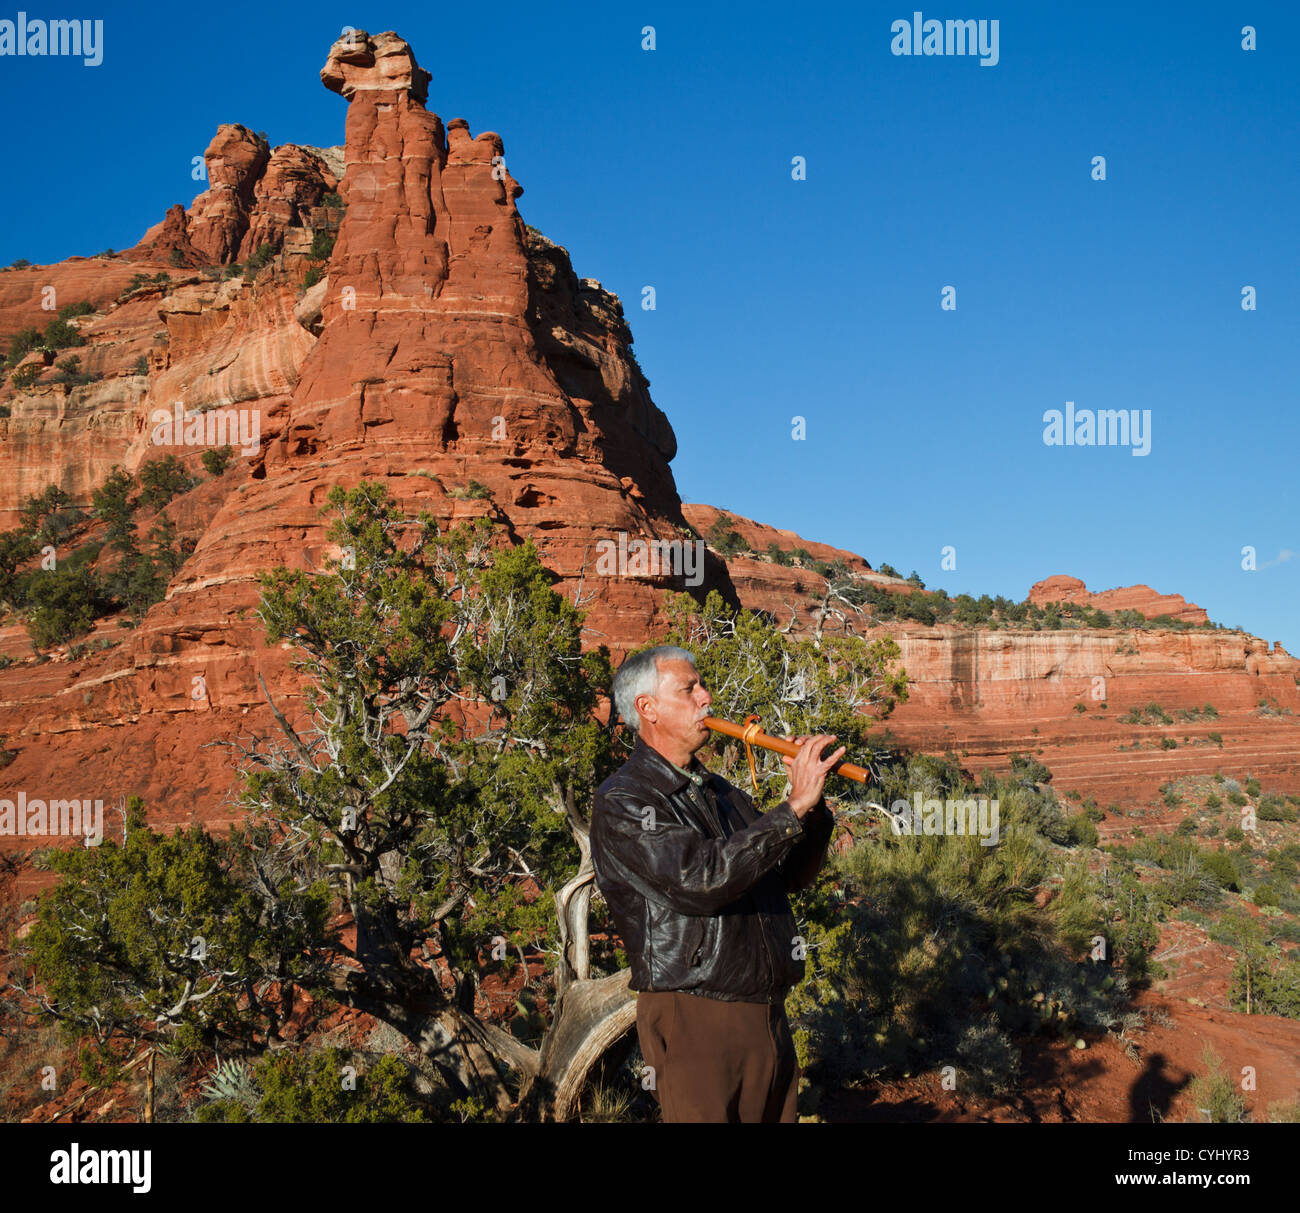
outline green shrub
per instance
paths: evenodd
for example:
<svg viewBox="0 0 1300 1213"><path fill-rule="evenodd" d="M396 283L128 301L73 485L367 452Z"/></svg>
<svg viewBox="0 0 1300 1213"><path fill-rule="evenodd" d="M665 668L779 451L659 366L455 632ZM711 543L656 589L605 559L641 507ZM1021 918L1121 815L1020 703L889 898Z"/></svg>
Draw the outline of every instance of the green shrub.
<svg viewBox="0 0 1300 1213"><path fill-rule="evenodd" d="M1221 850L1205 851L1201 857L1201 864L1204 870L1224 888L1231 891L1237 891L1240 887L1240 880L1236 866L1227 852Z"/></svg>
<svg viewBox="0 0 1300 1213"><path fill-rule="evenodd" d="M431 1119L415 1097L411 1074L398 1058L389 1054L369 1061L337 1047L306 1054L276 1054L262 1060L243 1083L212 1084L213 1093L220 1096L199 1109L195 1118L198 1122L320 1123L416 1123Z"/></svg>
<svg viewBox="0 0 1300 1213"><path fill-rule="evenodd" d="M40 347L43 343L41 331L33 327L26 327L14 334L10 341L10 348L5 360L5 368L12 368L34 349Z"/></svg>
<svg viewBox="0 0 1300 1213"><path fill-rule="evenodd" d="M1223 1071L1221 1058L1207 1045L1203 1053L1203 1063L1206 1067L1206 1074L1197 1077L1188 1085L1188 1094L1200 1117L1212 1123L1238 1123L1246 1120L1245 1103L1232 1078Z"/></svg>
<svg viewBox="0 0 1300 1213"><path fill-rule="evenodd" d="M98 581L93 572L86 568L61 565L52 570L40 570L29 578L26 591L29 609L25 625L34 645L40 649L67 642L91 630L102 595Z"/></svg>
<svg viewBox="0 0 1300 1213"><path fill-rule="evenodd" d="M268 242L262 242L258 248L248 259L246 263L249 270L257 270L268 264L274 255L273 246Z"/></svg>
<svg viewBox="0 0 1300 1213"><path fill-rule="evenodd" d="M233 456L233 447L228 444L218 448L207 448L202 451L200 458L203 467L212 477L217 478L223 475Z"/></svg>
<svg viewBox="0 0 1300 1213"><path fill-rule="evenodd" d="M48 323L42 340L46 347L54 350L71 347L85 345L86 341L77 328L61 316L57 316Z"/></svg>
<svg viewBox="0 0 1300 1213"><path fill-rule="evenodd" d="M161 510L176 496L194 487L199 482L187 473L175 454L169 454L160 459L149 461L140 467L138 477L141 488L141 502L150 509Z"/></svg>
<svg viewBox="0 0 1300 1213"><path fill-rule="evenodd" d="M15 389L25 390L33 386L44 371L45 367L35 364L28 364L14 370L10 377L10 382Z"/></svg>
<svg viewBox="0 0 1300 1213"><path fill-rule="evenodd" d="M334 234L321 229L314 234L308 256L311 261L328 261L332 254L336 238Z"/></svg>

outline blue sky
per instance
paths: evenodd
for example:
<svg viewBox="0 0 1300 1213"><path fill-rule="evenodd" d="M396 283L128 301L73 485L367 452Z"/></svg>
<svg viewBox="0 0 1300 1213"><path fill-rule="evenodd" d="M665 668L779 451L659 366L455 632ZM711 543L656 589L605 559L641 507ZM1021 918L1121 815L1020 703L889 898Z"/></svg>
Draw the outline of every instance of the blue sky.
<svg viewBox="0 0 1300 1213"><path fill-rule="evenodd" d="M199 192L189 170L220 122L241 122L278 143L342 144L346 103L318 83L327 50L345 25L399 32L431 75L428 108L502 135L524 218L570 251L576 269L622 297L641 364L680 441L674 472L681 494L919 573L930 587L1022 598L1037 579L1068 572L1097 590L1144 581L1300 654L1300 514L1296 484L1300 287L1296 75L1300 11L1285 3L1094 5L947 2L921 18L998 18L999 63L985 68L974 56L893 56L891 24L916 12L914 4L495 4L490 20L471 5L223 5L205 12L151 4L79 7L57 0L29 16L103 18L104 63L0 57L10 182L0 204L0 261L46 262L133 244L170 206ZM1151 450L1044 445L1044 410L1150 409ZM1258 28L1258 50L1241 49L1243 24ZM792 156L806 157L807 180L791 180ZM956 311L940 309L941 289L957 287ZM956 571L940 570L943 546L956 547ZM1095 155L1106 156L1107 181L1090 179ZM1257 288L1257 311L1240 307L1245 285ZM656 50L640 49L645 24L656 27ZM1244 546L1256 548L1258 570L1242 571ZM656 287L656 310L641 309L643 286ZM806 440L792 440L792 417L806 418Z"/></svg>

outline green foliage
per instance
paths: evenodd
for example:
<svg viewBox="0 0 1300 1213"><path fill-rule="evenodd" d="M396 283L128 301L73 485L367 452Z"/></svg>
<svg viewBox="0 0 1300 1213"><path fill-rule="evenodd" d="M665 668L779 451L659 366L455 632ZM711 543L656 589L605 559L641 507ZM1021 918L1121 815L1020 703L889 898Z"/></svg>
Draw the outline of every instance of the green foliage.
<svg viewBox="0 0 1300 1213"><path fill-rule="evenodd" d="M74 386L85 385L95 380L98 376L82 370L80 355L70 355L55 362L55 366L59 372L58 381Z"/></svg>
<svg viewBox="0 0 1300 1213"><path fill-rule="evenodd" d="M79 330L66 319L60 315L52 319L47 326L43 338L43 343L46 348L55 350L86 344L85 338L81 336Z"/></svg>
<svg viewBox="0 0 1300 1213"><path fill-rule="evenodd" d="M329 208L342 209L344 205L340 195L336 192L328 192L322 195L319 205Z"/></svg>
<svg viewBox="0 0 1300 1213"><path fill-rule="evenodd" d="M19 567L36 555L39 546L35 538L25 530L0 533L0 602L13 606L22 606L26 601L26 591L27 575L19 573Z"/></svg>
<svg viewBox="0 0 1300 1213"><path fill-rule="evenodd" d="M200 457L203 468L213 477L217 478L223 475L233 456L233 447L228 444L218 448L205 448L202 452Z"/></svg>
<svg viewBox="0 0 1300 1213"><path fill-rule="evenodd" d="M455 499L489 499L491 495L491 490L476 480L471 479L466 486L451 486L446 489L447 495Z"/></svg>
<svg viewBox="0 0 1300 1213"><path fill-rule="evenodd" d="M168 454L162 458L144 463L138 471L141 503L150 509L161 510L176 496L187 491L199 482L188 474L175 454Z"/></svg>
<svg viewBox="0 0 1300 1213"><path fill-rule="evenodd" d="M90 631L104 595L97 578L90 569L60 563L53 570L37 570L27 579L25 595L28 612L24 622L33 643L38 649L64 643Z"/></svg>
<svg viewBox="0 0 1300 1213"><path fill-rule="evenodd" d="M1072 816L1067 819L1067 843L1071 846L1096 847L1099 842L1099 832L1095 824L1091 821L1086 813L1082 813L1076 816Z"/></svg>
<svg viewBox="0 0 1300 1213"><path fill-rule="evenodd" d="M664 608L672 627L659 643L676 644L693 653L703 682L713 695L713 714L736 720L757 713L768 732L785 737L832 732L860 761L871 752L867 733L873 721L884 720L907 695L906 675L894 668L901 652L891 638L879 638L868 643L859 638L822 636L820 649L812 638L791 641L760 615L731 609L716 591L711 591L702 607L687 594L667 593ZM782 798L787 769L770 750L755 753L760 783L759 804L774 805ZM724 775L743 760L740 746L728 743L719 754Z"/></svg>
<svg viewBox="0 0 1300 1213"><path fill-rule="evenodd" d="M248 1076L227 1077L213 1081L211 1101L199 1110L195 1119L205 1123L418 1123L430 1120L427 1111L414 1096L412 1079L405 1065L394 1056L384 1055L366 1065L363 1059L337 1047L304 1054L279 1054L263 1059Z"/></svg>
<svg viewBox="0 0 1300 1213"><path fill-rule="evenodd" d="M1062 894L1047 918L1035 909L1032 891L1056 867L1049 842L1034 829L1024 789L1002 784L980 787L1013 801L998 847L984 848L975 836L885 834L832 857L828 881L816 885L810 902L807 927L809 976L790 996L800 1060L815 1082L831 1086L951 1064L959 1071L961 1088L988 1094L1009 1089L1017 1079L1019 1060L1013 1037L1042 1030L1070 1034L1114 1026L1126 988L1125 978L1104 964L1074 961L1069 953L1095 934L1106 910L1084 864L1069 865ZM937 776L950 796L970 790L958 772L930 765L930 774L910 761L897 778L919 784Z"/></svg>
<svg viewBox="0 0 1300 1213"><path fill-rule="evenodd" d="M147 827L139 797L128 800L124 842L111 837L111 821L101 845L53 851L48 862L61 879L40 901L39 916L27 940L27 956L68 1035L88 1037L93 1047L86 1057L88 1074L99 1075L142 1039L153 1042L166 1051L187 1055L222 1038L244 1039L268 1014L252 983L267 968L289 977L293 972L293 955L276 950L282 929L269 921L235 875L235 850L196 827L166 836ZM310 907L315 931L324 928L324 907L318 897ZM311 903L310 894L297 897L300 905Z"/></svg>
<svg viewBox="0 0 1300 1213"><path fill-rule="evenodd" d="M1227 851L1213 850L1201 854L1200 862L1205 871L1224 888L1231 891L1237 891L1240 887L1240 877L1236 866Z"/></svg>
<svg viewBox="0 0 1300 1213"><path fill-rule="evenodd" d="M178 248L174 248L170 250L168 257L169 264L174 267L180 268L186 266L186 260L182 251Z"/></svg>
<svg viewBox="0 0 1300 1213"><path fill-rule="evenodd" d="M336 238L334 233L324 230L315 232L308 255L309 259L313 261L325 262L329 260L332 254Z"/></svg>
<svg viewBox="0 0 1300 1213"><path fill-rule="evenodd" d="M37 328L29 326L21 329L11 337L9 350L5 360L5 368L13 368L29 353L43 344L42 334Z"/></svg>
<svg viewBox="0 0 1300 1213"><path fill-rule="evenodd" d="M307 270L304 276L303 283L304 288L309 288L317 284L324 276L322 270L316 266L311 266Z"/></svg>
<svg viewBox="0 0 1300 1213"><path fill-rule="evenodd" d="M26 390L34 385L43 372L44 367L36 364L28 364L15 369L10 377L11 386L19 390Z"/></svg>
<svg viewBox="0 0 1300 1213"><path fill-rule="evenodd" d="M1246 1119L1245 1103L1232 1077L1223 1071L1221 1058L1207 1045L1203 1053L1203 1063L1206 1068L1206 1074L1197 1077L1188 1085L1188 1095L1201 1117L1211 1123L1239 1123Z"/></svg>
<svg viewBox="0 0 1300 1213"><path fill-rule="evenodd" d="M1300 958L1278 947L1268 935L1265 922L1244 911L1234 911L1224 916L1210 937L1234 947L1237 952L1229 993L1229 1002L1235 1010L1258 1014L1278 1015L1300 1019Z"/></svg>
<svg viewBox="0 0 1300 1213"><path fill-rule="evenodd" d="M88 301L84 300L74 303L63 305L58 312L59 318L68 319L83 315L93 314L96 310L95 305Z"/></svg>
<svg viewBox="0 0 1300 1213"><path fill-rule="evenodd" d="M116 465L110 472L101 486L92 492L92 514L107 525L107 544L124 553L133 550L134 544L134 507L129 497L136 484L132 476Z"/></svg>
<svg viewBox="0 0 1300 1213"><path fill-rule="evenodd" d="M260 269L269 263L274 255L274 250L270 242L262 242L254 253L250 255L246 263L248 269L253 271Z"/></svg>
<svg viewBox="0 0 1300 1213"><path fill-rule="evenodd" d="M1297 818L1297 812L1295 808L1287 805L1281 796L1277 794L1269 794L1260 799L1257 809L1258 819L1262 821L1285 822L1295 822Z"/></svg>
<svg viewBox="0 0 1300 1213"><path fill-rule="evenodd" d="M341 876L314 865L348 863L355 869L350 900L366 939L357 946L365 966L405 966L413 943L436 933L455 968L478 972L481 940L499 934L516 943L542 936L554 916L548 896L528 902L513 874L525 863L543 889L555 889L571 876L578 860L564 806L584 804L613 765L609 734L596 718L599 692L609 683L608 651L581 652L581 613L553 589L533 543L494 550L487 520L442 533L429 515L400 520L383 484L365 482L349 492L332 489L324 509L337 515L326 536L347 552L322 576L281 568L262 575L262 616L269 642L294 641L309 677L308 704L333 722L320 736L320 769L250 771L244 803L277 829L288 829L312 843L304 871L327 877L334 889L345 893ZM470 715L463 728L434 717L449 702ZM398 871L380 865L390 852L403 857ZM355 806L356 822L340 820L344 805Z"/></svg>
<svg viewBox="0 0 1300 1213"><path fill-rule="evenodd" d="M703 537L708 545L726 559L752 550L748 542L736 531L731 518L724 513L720 513L705 533Z"/></svg>
<svg viewBox="0 0 1300 1213"><path fill-rule="evenodd" d="M1129 724L1173 724L1173 718L1157 702L1151 702L1144 708L1134 707L1127 713L1118 718L1120 723Z"/></svg>
<svg viewBox="0 0 1300 1213"><path fill-rule="evenodd" d="M768 544L766 551L769 558L775 563L788 567L793 565L793 560L792 555L775 542L773 541Z"/></svg>

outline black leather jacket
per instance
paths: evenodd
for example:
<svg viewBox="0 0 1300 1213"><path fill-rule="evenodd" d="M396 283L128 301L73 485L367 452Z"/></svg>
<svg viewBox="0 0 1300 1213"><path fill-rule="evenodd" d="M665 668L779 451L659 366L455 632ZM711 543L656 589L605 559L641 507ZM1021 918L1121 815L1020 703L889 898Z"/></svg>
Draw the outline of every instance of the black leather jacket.
<svg viewBox="0 0 1300 1213"><path fill-rule="evenodd" d="M596 790L589 838L598 887L607 902L630 959L632 990L644 991L680 990L725 1001L778 1002L804 977L804 960L795 958L797 928L786 893L809 886L824 863L834 820L823 798L801 823L787 801L762 814L747 794L718 775L704 774L712 799L639 737L628 761ZM732 832L728 838L718 814L723 814Z"/></svg>

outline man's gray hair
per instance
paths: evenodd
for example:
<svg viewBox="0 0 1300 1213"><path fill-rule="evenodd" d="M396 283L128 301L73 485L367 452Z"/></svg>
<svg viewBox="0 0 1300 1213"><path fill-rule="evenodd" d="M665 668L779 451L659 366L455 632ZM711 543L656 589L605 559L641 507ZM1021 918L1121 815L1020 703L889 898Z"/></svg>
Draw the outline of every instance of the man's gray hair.
<svg viewBox="0 0 1300 1213"><path fill-rule="evenodd" d="M639 695L657 695L660 679L658 663L662 661L683 660L694 666L695 658L691 653L677 646L661 645L647 649L628 658L623 662L612 681L612 696L617 713L629 727L639 733L640 719L634 703Z"/></svg>

